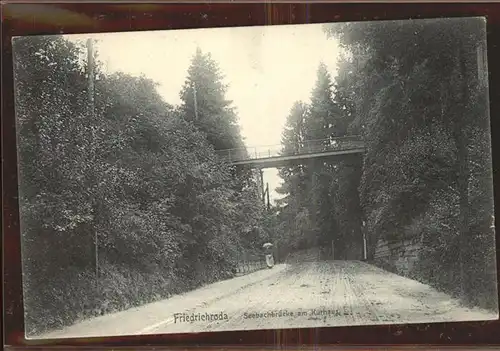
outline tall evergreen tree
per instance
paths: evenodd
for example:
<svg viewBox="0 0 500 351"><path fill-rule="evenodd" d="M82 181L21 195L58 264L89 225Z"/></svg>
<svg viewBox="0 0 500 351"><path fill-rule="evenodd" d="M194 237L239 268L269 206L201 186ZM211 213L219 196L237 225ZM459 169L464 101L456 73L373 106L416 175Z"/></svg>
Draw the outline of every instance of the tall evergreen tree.
<svg viewBox="0 0 500 351"><path fill-rule="evenodd" d="M323 247L330 255L334 254L331 250L335 247L335 255L344 255L345 248L344 241L349 240L339 229L336 217L340 203L335 203L342 197L336 197L338 186L338 175L339 169L337 165L324 160L310 160L305 164L299 165L295 164L281 169L279 173L284 182L281 192L285 194L283 201L286 205L282 214L284 220L288 222L290 227L289 231L294 233L304 247ZM345 120L346 112L341 109L334 99L332 91L332 79L325 64L321 63L317 73L317 81L312 93L310 106L306 109L305 105L298 103L294 105L288 118L283 137L283 147L285 152L304 150L306 152L319 151L331 145L335 136L342 136L345 132ZM354 189L356 184L354 179Z"/></svg>
<svg viewBox="0 0 500 351"><path fill-rule="evenodd" d="M300 219L308 218L308 212L307 205L310 198L308 191L310 189L308 173L310 171L306 164L292 162L279 170L279 175L283 180L282 186L276 191L284 196L278 201L278 205L281 209L280 217L283 222L283 230L289 234L282 246L287 246L291 249L296 249L311 241L311 236L313 232L309 222ZM282 136L282 154L294 154L302 151L305 146L306 138L306 123L308 116L308 106L301 102L295 102L288 116Z"/></svg>
<svg viewBox="0 0 500 351"><path fill-rule="evenodd" d="M301 102L295 102L288 117L282 136L282 155L299 153L303 149L306 136L306 128L305 124L308 113L308 109L307 105ZM278 170L279 175L284 181L284 185L277 191L285 196L280 202L286 203L289 196L297 197L302 195L305 190L303 181L301 181L306 171L306 167L302 164L292 163Z"/></svg>
<svg viewBox="0 0 500 351"><path fill-rule="evenodd" d="M335 190L337 185L335 176L336 166L328 161L315 159L309 162L310 172L310 192L311 194L309 206L309 210L311 222L315 224L315 234L317 246L332 248L331 242L335 237L339 235L335 215L335 206L332 194ZM338 135L342 135L342 131L338 129L337 123L341 117L341 112L333 99L332 84L331 77L325 64L321 63L318 67L316 84L312 92L309 116L307 122L307 134L309 140L315 140L311 143L316 147L328 147L331 143L332 137ZM322 143L316 140L324 140Z"/></svg>
<svg viewBox="0 0 500 351"><path fill-rule="evenodd" d="M182 103L180 107L180 114L187 121L193 125L205 135L209 144L216 150L239 149L232 154L246 154L245 144L239 128L237 116L231 101L226 99L227 86L223 81L223 76L218 65L212 58L209 53L203 53L199 47L192 59L185 84L181 92ZM247 247L255 247L263 231L260 221L262 217L262 203L258 193L258 175L256 171L250 168L240 166L231 168L233 177L230 186L234 191L232 200L238 205L238 214L241 226L236 231L245 238Z"/></svg>
<svg viewBox="0 0 500 351"><path fill-rule="evenodd" d="M227 88L219 67L216 62L212 59L210 54L205 54L198 48L191 62L188 72L188 76L180 94L182 99L181 112L182 116L188 121L192 122L199 130L206 134L208 142L217 150L243 148L244 144L241 136L235 111L231 106L232 101L227 100L225 96Z"/></svg>
<svg viewBox="0 0 500 351"><path fill-rule="evenodd" d="M335 239L336 257L352 259L359 259L363 253L363 235L362 231L363 215L358 192L362 171L362 160L358 159L354 162L350 161L340 161L336 163L333 173L337 182L333 195L335 207L335 216L338 227L338 233ZM363 131L363 126L359 124L355 108L356 88L356 64L346 56L341 56L338 63L338 72L334 84L334 100L338 108L338 112L334 120L335 136L344 135L350 135L362 137Z"/></svg>
<svg viewBox="0 0 500 351"><path fill-rule="evenodd" d="M327 67L324 63L320 63L317 72L317 80L311 96L310 111L309 117L307 121L307 140L324 140L336 135L342 135L345 133L339 127L339 125L334 125L335 122L340 122L339 117L340 111L333 98L333 94L332 90L333 84L332 79Z"/></svg>

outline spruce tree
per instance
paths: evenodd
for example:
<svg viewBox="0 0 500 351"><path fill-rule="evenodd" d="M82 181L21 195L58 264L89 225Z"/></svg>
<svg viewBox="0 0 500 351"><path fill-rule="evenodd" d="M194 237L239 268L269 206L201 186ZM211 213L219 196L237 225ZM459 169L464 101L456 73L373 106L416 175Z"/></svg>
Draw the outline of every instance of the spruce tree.
<svg viewBox="0 0 500 351"><path fill-rule="evenodd" d="M216 150L243 148L244 144L241 136L235 111L231 106L232 102L226 99L225 95L227 90L227 86L223 81L223 76L217 63L212 59L210 54L204 54L199 47L192 59L191 64L188 70L188 76L180 94L182 101L180 109L184 119L191 122L201 131L206 135L209 142Z"/></svg>
<svg viewBox="0 0 500 351"><path fill-rule="evenodd" d="M334 173L337 167L328 161L315 159L309 162L310 171L308 175L310 184L310 192L311 196L308 206L311 222L314 227L316 242L318 246L332 248L331 242L337 234L337 225L334 213L335 204L333 202L332 191L334 191L336 186L336 179ZM331 143L332 137L342 133L342 131L337 131L335 124L339 118L340 110L333 99L332 86L332 79L325 64L321 63L318 68L316 84L312 92L310 107L310 111L306 124L308 139L313 142L314 147L323 149L328 147Z"/></svg>
<svg viewBox="0 0 500 351"><path fill-rule="evenodd" d="M232 105L232 101L226 99L227 86L224 82L222 73L216 61L212 59L210 53L204 53L198 47L187 73L187 78L180 95L182 102L180 108L180 116L199 130L206 138L209 144L216 150L236 149L240 155L246 155L245 144L239 128L237 115ZM258 237L257 233L263 232L259 221L262 215L262 203L258 196L257 183L258 175L256 171L244 166L236 166L231 168L233 178L228 186L234 191L232 199L238 206L237 215L241 220L241 225L237 230L245 239L247 245L253 248L257 245Z"/></svg>
<svg viewBox="0 0 500 351"><path fill-rule="evenodd" d="M281 209L280 217L283 222L283 230L289 234L288 239L281 245L285 245L292 249L297 249L300 244L305 242L312 232L310 225L306 225L300 218L308 218L307 211L307 204L309 200L308 190L310 186L308 182L309 177L307 175L309 171L307 165L295 162L291 162L285 166L279 169L279 176L283 179L283 183L281 187L277 189L277 192L285 196L277 202ZM282 155L301 153L306 141L306 121L308 117L308 106L302 102L295 102L291 109L286 121L285 128L282 134Z"/></svg>

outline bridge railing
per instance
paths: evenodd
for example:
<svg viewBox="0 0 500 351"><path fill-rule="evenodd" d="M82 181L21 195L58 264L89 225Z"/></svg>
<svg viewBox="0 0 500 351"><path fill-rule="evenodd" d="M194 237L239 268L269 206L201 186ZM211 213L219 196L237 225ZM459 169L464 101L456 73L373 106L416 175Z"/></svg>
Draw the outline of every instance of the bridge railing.
<svg viewBox="0 0 500 351"><path fill-rule="evenodd" d="M218 150L217 153L221 158L228 162L235 162L256 159L261 159L282 156L291 156L316 153L328 151L345 151L364 147L364 142L360 136L346 136L331 139L309 140L302 142L301 145L294 149L284 149L282 145L276 145L260 146L237 149Z"/></svg>

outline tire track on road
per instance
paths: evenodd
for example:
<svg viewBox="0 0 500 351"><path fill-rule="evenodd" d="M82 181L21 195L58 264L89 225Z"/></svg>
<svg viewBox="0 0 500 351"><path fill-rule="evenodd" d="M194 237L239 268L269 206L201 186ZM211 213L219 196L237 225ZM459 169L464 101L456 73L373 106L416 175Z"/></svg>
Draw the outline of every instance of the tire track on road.
<svg viewBox="0 0 500 351"><path fill-rule="evenodd" d="M294 265L284 274L277 280L267 286L255 285L245 292L237 299L246 301L245 305L232 301L239 308L231 310L231 314L236 317L222 323L230 323L231 329L240 329L285 328L294 325L298 326L302 325L301 321L305 322L308 316L298 316L298 312L305 312L308 303L307 296L313 296L316 291L319 287L315 279L317 271L317 264L313 263L304 266ZM289 316L262 318L253 318L245 319L244 314L274 312L281 311L293 312L295 316ZM221 324L213 321L206 329L207 330ZM304 308L297 309L297 306L304 306ZM216 330L221 330L220 327Z"/></svg>
<svg viewBox="0 0 500 351"><path fill-rule="evenodd" d="M186 309L181 313L187 313L194 312L197 308L204 307L208 307L218 302L231 296L236 295L252 286L262 283L266 281L276 279L276 277L284 273L289 269L286 265L284 268L269 276L267 276L261 279L250 282L241 286L236 289L208 300L203 301L193 306ZM168 319L144 328L139 331L139 334L150 333L155 331L159 328L175 324L175 320L173 316Z"/></svg>
<svg viewBox="0 0 500 351"><path fill-rule="evenodd" d="M223 311L231 317L227 320L214 320L202 323L198 322L187 324L181 324L174 326L165 324L164 327L169 326L171 327L168 332L180 332L198 332L230 330L239 329L256 329L264 327L269 324L269 320L258 318L245 319L243 314L248 313L260 312L268 310L276 310L276 305L284 295L282 291L278 289L282 286L291 286L299 276L293 273L293 269L288 269L276 276L272 283L267 280L262 280L244 289L238 291L227 300L218 299L206 307L210 310L217 311Z"/></svg>
<svg viewBox="0 0 500 351"><path fill-rule="evenodd" d="M353 292L353 295L355 295L358 301L358 309L362 312L358 312L358 320L354 320L355 323L364 322L362 323L371 322L380 322L384 321L383 317L377 312L377 310L370 300L367 297L364 291L365 291L366 287L362 287L354 281L352 277L350 276L346 277L347 281L348 280ZM370 318L366 319L367 314Z"/></svg>
<svg viewBox="0 0 500 351"><path fill-rule="evenodd" d="M499 318L497 314L461 306L460 302L424 284L391 273L359 261L320 261L288 264L273 272L261 271L249 275L242 279L235 279L217 283L177 296L111 315L95 318L66 328L49 338L124 335L155 333L192 333L237 330L248 330L359 325L374 325L400 323L427 323L441 321L488 320ZM173 313L182 312L190 314L194 311L201 314L226 313L229 318L220 320L174 322ZM294 312L276 316L246 316L243 314L274 312Z"/></svg>
<svg viewBox="0 0 500 351"><path fill-rule="evenodd" d="M374 304L373 300L367 296L367 292L374 288L371 282L362 278L360 272L367 269L373 273L376 276L380 275L380 272L369 268L367 264L360 262L356 262L356 265L352 265L350 268L353 272L348 276L354 287L354 291L370 315L374 317L367 321L363 321L364 323L369 322L375 322L378 324L384 324L388 322L392 323L396 323L400 322L400 315L392 313L382 303ZM383 284L384 280L379 276L378 282ZM392 297L397 299L397 296ZM353 277L359 277L356 279Z"/></svg>
<svg viewBox="0 0 500 351"><path fill-rule="evenodd" d="M344 288L344 320L348 322L347 324L351 324L355 322L354 307L354 302L355 304L354 298L355 294L349 280L347 276L347 270L343 266L340 271L341 275L342 284Z"/></svg>

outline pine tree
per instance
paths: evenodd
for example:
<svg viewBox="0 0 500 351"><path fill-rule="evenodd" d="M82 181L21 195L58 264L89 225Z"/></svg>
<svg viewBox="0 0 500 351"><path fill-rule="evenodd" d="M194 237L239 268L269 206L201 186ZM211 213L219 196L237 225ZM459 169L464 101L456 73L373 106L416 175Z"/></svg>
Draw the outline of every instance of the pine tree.
<svg viewBox="0 0 500 351"><path fill-rule="evenodd" d="M303 149L306 136L305 122L308 114L308 106L301 102L296 102L293 106L288 117L282 136L282 146L283 144L282 154L286 155L299 153ZM299 187L301 183L298 179L302 177L306 171L306 167L304 165L295 163L292 162L279 170L279 175L284 181L283 189L278 191L284 194L289 194L289 196L298 196Z"/></svg>
<svg viewBox="0 0 500 351"><path fill-rule="evenodd" d="M311 195L308 207L311 222L314 226L316 241L318 246L332 248L328 244L338 233L334 210L335 206L332 194L336 187L336 181L335 174L336 166L324 160L311 160L309 163L310 191ZM310 110L307 121L307 132L309 140L314 140L315 147L322 143L322 147L326 147L330 145L333 136L342 135L343 131L338 129L337 121L339 120L341 112L333 99L332 86L332 81L326 65L322 63L318 67L316 84L312 92ZM317 140L324 140L318 144Z"/></svg>
<svg viewBox="0 0 500 351"><path fill-rule="evenodd" d="M309 171L308 167L300 163L292 162L279 170L279 175L283 179L283 183L281 187L277 189L277 192L285 196L277 202L281 209L280 217L283 221L283 230L289 234L287 240L280 245L295 249L302 243L305 242L312 232L310 225L304 225L305 222L300 220L300 218L307 218L307 204L309 200L308 188L310 188L307 175ZM294 154L300 152L303 148L306 141L306 121L308 117L308 106L301 102L295 102L290 111L282 136L282 154Z"/></svg>
<svg viewBox="0 0 500 351"><path fill-rule="evenodd" d="M206 134L208 142L217 150L243 148L244 144L241 136L235 111L231 106L232 102L226 99L225 95L227 88L223 81L223 77L217 64L212 58L210 54L205 54L198 48L191 62L188 72L188 76L181 92L182 105L181 106L181 113L184 119L191 122L201 131Z"/></svg>
<svg viewBox="0 0 500 351"><path fill-rule="evenodd" d="M360 202L358 188L360 183L362 171L362 162L338 161L330 172L336 180L335 186L332 190L333 202L335 206L334 210L337 226L337 232L334 238L335 258L357 259L362 258L363 243L362 228L363 214ZM333 85L334 95L333 99L338 109L333 119L334 131L334 136L351 135L361 135L363 129L357 117L354 103L357 79L356 78L356 66L351 58L341 56L338 63L338 72Z"/></svg>

